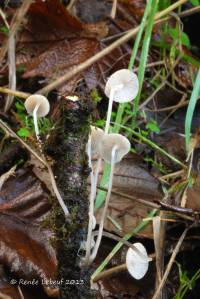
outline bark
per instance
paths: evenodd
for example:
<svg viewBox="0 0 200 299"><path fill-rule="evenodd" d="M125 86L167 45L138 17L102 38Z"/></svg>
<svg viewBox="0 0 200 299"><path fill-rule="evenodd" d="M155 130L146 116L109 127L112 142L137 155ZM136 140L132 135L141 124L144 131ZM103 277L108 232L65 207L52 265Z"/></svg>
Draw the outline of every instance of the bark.
<svg viewBox="0 0 200 299"><path fill-rule="evenodd" d="M64 299L68 298L73 299L78 299L93 298L94 294L90 290L90 271L80 267L80 261L79 252L81 241L86 240L88 217L88 205L87 178L89 174L86 151L86 144L88 140L90 108L88 106L89 102L83 99L77 101L63 100L61 106L61 110L57 127L46 149L47 153L52 156L55 162L54 167L54 172L58 188L62 196L64 201L67 205L71 215L70 221L66 221L62 212L59 207L55 211L55 224L58 267L58 278L62 282L60 286L60 298Z"/></svg>

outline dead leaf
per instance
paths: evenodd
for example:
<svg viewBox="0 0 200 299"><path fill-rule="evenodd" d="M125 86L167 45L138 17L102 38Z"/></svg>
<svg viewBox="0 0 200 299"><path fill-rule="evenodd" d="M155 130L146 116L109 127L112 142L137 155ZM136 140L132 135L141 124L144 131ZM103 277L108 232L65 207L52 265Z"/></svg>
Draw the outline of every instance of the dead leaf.
<svg viewBox="0 0 200 299"><path fill-rule="evenodd" d="M49 200L49 195L45 187L33 174L30 167L25 169L21 169L17 171L15 176L9 178L5 183L0 193L0 212L8 212L19 217L23 219L27 219L38 223L44 220L44 219L48 214L51 207Z"/></svg>
<svg viewBox="0 0 200 299"><path fill-rule="evenodd" d="M55 279L57 266L56 254L54 249L51 244L51 238L53 238L53 232L49 229L51 228L45 229L40 226L48 216L51 205L49 201L49 193L46 188L32 172L31 167L17 170L15 177L10 177L5 183L0 193L0 262L19 278L23 278L29 280L34 278L39 280L46 279L46 280ZM53 296L58 294L58 288L54 289L46 285L42 285L49 296Z"/></svg>
<svg viewBox="0 0 200 299"><path fill-rule="evenodd" d="M114 192L115 191L121 192L132 196L133 200L125 198L112 194L109 205L107 216L108 216L104 226L106 230L114 232L122 236L127 233L131 232L143 218L145 218L150 209L145 206L140 204L134 200L134 198L138 198L148 200L146 201L151 201L157 198L157 199L161 197L161 193L159 190L159 181L155 178L137 162L137 158L135 159L128 158L117 164L116 165L114 173L113 188ZM142 234L149 237L152 237L152 226L148 225L141 233ZM102 211L102 207L96 211L97 223L98 223L100 219ZM121 227L121 230L115 226L114 222L117 222L118 226Z"/></svg>

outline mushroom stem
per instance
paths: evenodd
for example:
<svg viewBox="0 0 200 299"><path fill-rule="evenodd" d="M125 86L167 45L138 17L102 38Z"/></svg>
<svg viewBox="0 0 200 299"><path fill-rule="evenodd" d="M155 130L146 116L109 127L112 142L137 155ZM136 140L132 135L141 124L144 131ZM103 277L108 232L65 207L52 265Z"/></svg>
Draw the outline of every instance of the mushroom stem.
<svg viewBox="0 0 200 299"><path fill-rule="evenodd" d="M88 229L86 245L86 254L84 258L84 263L85 265L88 264L91 250L92 234L93 227L94 211L94 200L96 193L95 178L93 169L92 165L91 150L91 137L90 135L88 142L87 152L88 156L88 163L91 170L90 176L91 186L89 202L89 216Z"/></svg>
<svg viewBox="0 0 200 299"><path fill-rule="evenodd" d="M112 88L111 89L109 98L109 102L107 116L105 128L105 134L107 134L109 130L110 123L112 110L113 103L114 99L114 95L116 91L122 89L124 85L122 84L120 84Z"/></svg>
<svg viewBox="0 0 200 299"><path fill-rule="evenodd" d="M97 164L94 176L94 184L95 188L94 186L95 190L94 198L95 200L97 190L97 186L98 180L99 172L101 168L101 166L102 158L98 158L97 163Z"/></svg>
<svg viewBox="0 0 200 299"><path fill-rule="evenodd" d="M33 111L33 114L34 126L37 139L39 140L39 130L37 118L37 112L40 105L39 102L35 107Z"/></svg>
<svg viewBox="0 0 200 299"><path fill-rule="evenodd" d="M111 167L109 180L108 191L106 197L105 203L103 211L99 228L99 230L96 242L90 258L90 262L93 262L96 257L101 241L103 233L103 229L107 211L110 198L112 190L113 179L115 163L115 157L117 148L118 148L116 144L112 149L111 158Z"/></svg>

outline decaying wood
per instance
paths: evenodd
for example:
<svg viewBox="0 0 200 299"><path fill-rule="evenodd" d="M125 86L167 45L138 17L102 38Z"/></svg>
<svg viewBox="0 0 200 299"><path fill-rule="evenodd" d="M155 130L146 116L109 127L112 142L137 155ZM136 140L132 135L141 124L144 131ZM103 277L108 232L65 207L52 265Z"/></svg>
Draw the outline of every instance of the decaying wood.
<svg viewBox="0 0 200 299"><path fill-rule="evenodd" d="M58 279L63 282L60 285L60 298L80 299L93 298L90 288L90 271L85 268L81 268L80 263L79 251L82 241L86 240L88 216L88 205L87 178L89 174L86 152L85 150L89 132L89 118L90 112L88 106L88 101L83 99L79 100L62 99L61 108L61 113L57 127L46 148L46 151L55 161L53 172L54 172L58 188L61 193L63 199L69 209L70 215L70 220L66 220L62 212L59 207L55 210L55 226L58 266Z"/></svg>

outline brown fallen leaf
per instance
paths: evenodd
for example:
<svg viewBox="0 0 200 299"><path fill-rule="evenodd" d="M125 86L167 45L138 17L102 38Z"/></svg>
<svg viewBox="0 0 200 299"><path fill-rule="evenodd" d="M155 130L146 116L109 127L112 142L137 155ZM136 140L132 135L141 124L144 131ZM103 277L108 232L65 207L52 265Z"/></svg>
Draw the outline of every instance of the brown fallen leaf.
<svg viewBox="0 0 200 299"><path fill-rule="evenodd" d="M40 281L45 280L55 279L56 275L57 263L55 250L51 243L51 238L53 238L53 232L48 228L42 228L42 224L48 216L51 205L49 202L49 193L46 188L33 173L29 167L17 171L15 176L8 179L4 184L0 193L0 263L8 268L16 277L30 280L34 278ZM50 296L58 296L58 289L44 284L43 286L46 293Z"/></svg>
<svg viewBox="0 0 200 299"><path fill-rule="evenodd" d="M55 279L56 267L57 263L56 262L55 252L50 243L49 236L49 232L41 229L38 225L31 224L27 221L23 220L16 216L4 213L0 213L0 249L0 263L4 265L9 268L10 272L18 276L19 278L23 278L28 280L37 279L45 281L49 281L51 277L51 279ZM49 286L44 284L44 288L48 295L58 291L51 290Z"/></svg>
<svg viewBox="0 0 200 299"><path fill-rule="evenodd" d="M75 39L69 42L65 41L58 43L47 51L42 54L38 57L34 59L29 63L25 65L26 67L26 71L23 77L28 78L38 76L42 76L48 79L48 81L53 81L58 77L64 74L67 70L69 71L77 65L83 62L93 55L94 55L98 46L98 42L94 40L86 39ZM63 87L62 91L72 91L76 88L77 83L81 78L81 73L67 83Z"/></svg>
<svg viewBox="0 0 200 299"><path fill-rule="evenodd" d="M150 210L151 209L134 201L134 198L138 198L143 199L150 201L161 198L161 193L159 189L159 181L154 177L138 163L137 158L136 159L128 157L121 162L116 164L114 175L113 184L113 190L127 194L132 196L133 200L121 197L115 194L112 194L109 205L107 216L108 216L104 226L106 230L114 232L122 236L127 233L131 232L136 225L144 218L145 218ZM152 236L152 227L153 226L149 225L140 233L151 238ZM100 219L102 211L102 207L96 211L97 223ZM115 227L115 221L119 225Z"/></svg>
<svg viewBox="0 0 200 299"><path fill-rule="evenodd" d="M16 215L22 219L27 219L32 222L33 221L38 223L43 221L48 214L51 207L49 200L49 195L46 188L32 172L30 167L25 169L19 169L16 173L16 175L11 177L5 182L1 191L0 192L0 212L9 212L9 214Z"/></svg>
<svg viewBox="0 0 200 299"><path fill-rule="evenodd" d="M9 279L6 274L2 265L0 265L0 298L7 299L13 299L11 298L17 299L21 299L21 297L18 289L17 286L11 285ZM5 298L1 297L3 293L4 297L5 295ZM7 296L9 297L6 297Z"/></svg>

